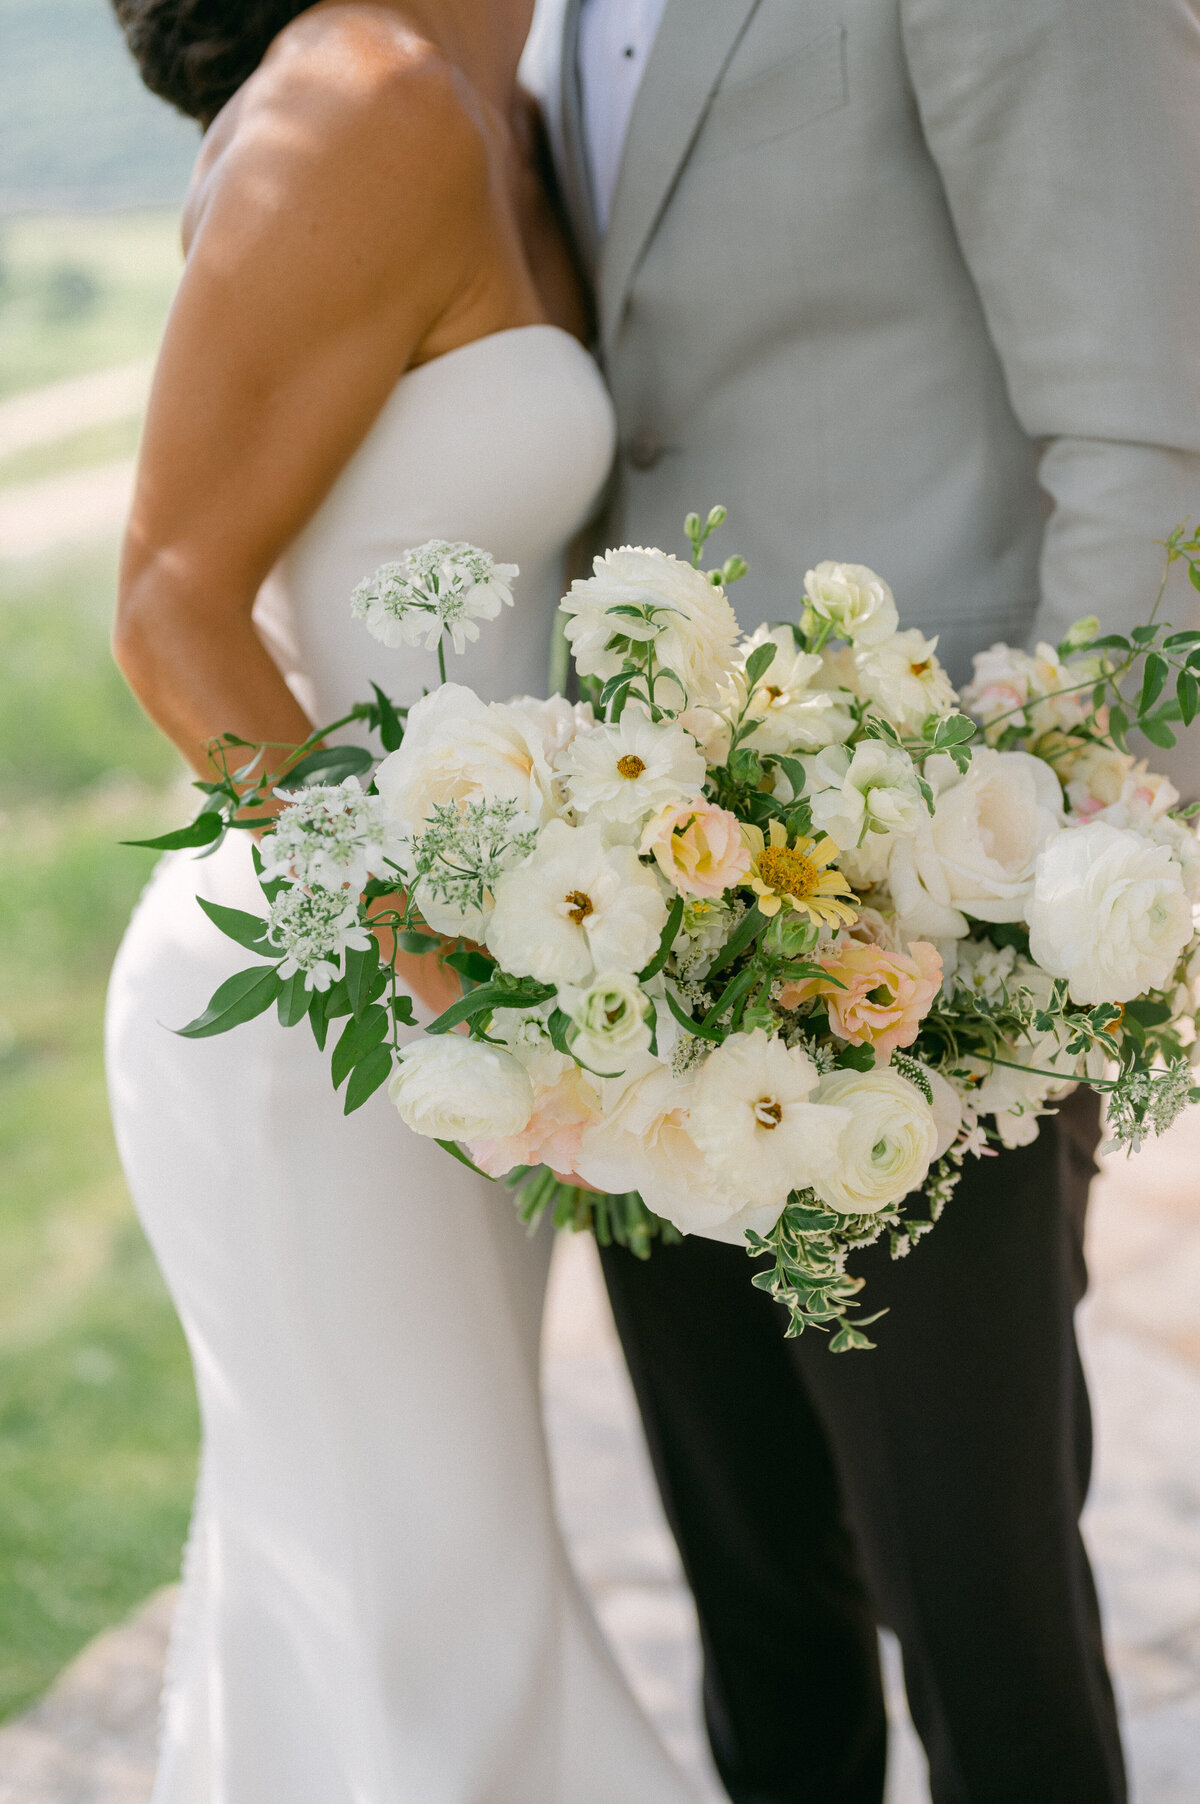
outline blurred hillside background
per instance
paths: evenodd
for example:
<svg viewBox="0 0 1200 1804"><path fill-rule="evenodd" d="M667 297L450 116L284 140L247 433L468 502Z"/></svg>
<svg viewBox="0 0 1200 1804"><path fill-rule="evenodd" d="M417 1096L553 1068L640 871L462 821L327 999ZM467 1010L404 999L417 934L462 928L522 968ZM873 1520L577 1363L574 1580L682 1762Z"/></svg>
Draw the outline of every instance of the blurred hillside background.
<svg viewBox="0 0 1200 1804"><path fill-rule="evenodd" d="M0 0L0 827L5 851L0 861L0 1718L35 1697L82 1644L177 1572L193 1483L196 1424L183 1342L124 1193L107 1120L99 1040L107 966L151 860L118 844L179 814L177 763L131 702L107 654L119 528L153 354L179 273L177 210L197 143L196 129L142 91L105 0Z"/></svg>

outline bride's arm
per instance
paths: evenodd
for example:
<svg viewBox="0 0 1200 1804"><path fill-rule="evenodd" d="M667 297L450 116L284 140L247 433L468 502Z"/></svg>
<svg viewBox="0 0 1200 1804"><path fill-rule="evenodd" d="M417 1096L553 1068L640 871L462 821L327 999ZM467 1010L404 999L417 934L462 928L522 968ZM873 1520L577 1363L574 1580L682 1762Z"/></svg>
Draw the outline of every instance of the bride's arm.
<svg viewBox="0 0 1200 1804"><path fill-rule="evenodd" d="M254 631L251 614L258 588L282 551L310 518L405 370L451 322L469 339L477 287L485 152L452 72L421 46L403 56L394 33L374 48L325 32L314 55L293 52L262 73L232 106L243 108L204 178L185 274L169 322L154 383L122 567L113 650L143 706L198 772L206 773L206 744L225 730L256 742L299 743L312 729Z"/></svg>

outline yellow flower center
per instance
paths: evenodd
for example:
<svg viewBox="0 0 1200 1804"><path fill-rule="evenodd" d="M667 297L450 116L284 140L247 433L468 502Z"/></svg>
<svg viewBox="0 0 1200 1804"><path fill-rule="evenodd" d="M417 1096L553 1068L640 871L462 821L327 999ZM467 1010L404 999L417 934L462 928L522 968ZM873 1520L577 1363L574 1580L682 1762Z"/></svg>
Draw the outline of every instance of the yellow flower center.
<svg viewBox="0 0 1200 1804"><path fill-rule="evenodd" d="M782 695L783 691L779 686L773 685L765 685L765 693L770 701L775 701Z"/></svg>
<svg viewBox="0 0 1200 1804"><path fill-rule="evenodd" d="M578 925L582 925L583 921L594 912L594 906L589 896L585 893L575 890L568 893L564 899L568 906L568 912L571 919Z"/></svg>
<svg viewBox="0 0 1200 1804"><path fill-rule="evenodd" d="M632 754L623 755L618 761L617 770L622 777L629 780L634 780L641 776L646 768L644 761L636 755Z"/></svg>
<svg viewBox="0 0 1200 1804"><path fill-rule="evenodd" d="M821 874L818 866L796 849L767 846L758 856L756 862L759 876L772 892L802 899L814 893Z"/></svg>
<svg viewBox="0 0 1200 1804"><path fill-rule="evenodd" d="M753 1111L757 1122L761 1127L770 1130L778 1126L782 1117L782 1107L779 1103L768 1097L763 1097L756 1102Z"/></svg>
<svg viewBox="0 0 1200 1804"><path fill-rule="evenodd" d="M910 670L911 674L918 678L922 677L930 671L931 667L931 660L926 660L919 662L910 663Z"/></svg>

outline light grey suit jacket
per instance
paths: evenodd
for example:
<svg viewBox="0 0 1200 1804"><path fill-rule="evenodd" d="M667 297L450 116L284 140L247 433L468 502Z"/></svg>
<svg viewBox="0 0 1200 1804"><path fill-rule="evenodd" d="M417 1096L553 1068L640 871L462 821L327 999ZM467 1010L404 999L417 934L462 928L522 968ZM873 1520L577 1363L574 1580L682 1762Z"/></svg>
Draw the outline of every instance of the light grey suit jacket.
<svg viewBox="0 0 1200 1804"><path fill-rule="evenodd" d="M803 570L825 556L869 563L893 584L903 621L939 633L945 660L961 679L973 651L997 638L1057 640L1073 618L1096 611L1110 626L1140 619L1156 591L1162 555L1153 542L1200 507L1200 21L1195 0L670 0L635 109L605 244L594 245L581 147L574 51L580 0L567 0L559 69L543 81L570 209L595 273L601 357L617 403L621 443L607 541L678 545L684 512L723 500L731 518L717 546L746 554L752 574L732 595L745 624L794 615ZM1193 623L1197 597L1185 588L1171 597L1175 624Z"/></svg>

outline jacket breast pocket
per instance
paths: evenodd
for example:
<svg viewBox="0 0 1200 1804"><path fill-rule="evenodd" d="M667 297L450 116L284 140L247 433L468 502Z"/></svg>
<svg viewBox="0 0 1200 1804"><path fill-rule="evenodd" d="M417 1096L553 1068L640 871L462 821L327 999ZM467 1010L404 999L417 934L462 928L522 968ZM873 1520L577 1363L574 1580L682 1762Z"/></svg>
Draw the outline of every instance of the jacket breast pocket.
<svg viewBox="0 0 1200 1804"><path fill-rule="evenodd" d="M708 161L761 145L800 130L817 119L849 103L846 28L840 25L814 38L785 61L755 75L721 86L712 100L692 156L692 162Z"/></svg>

